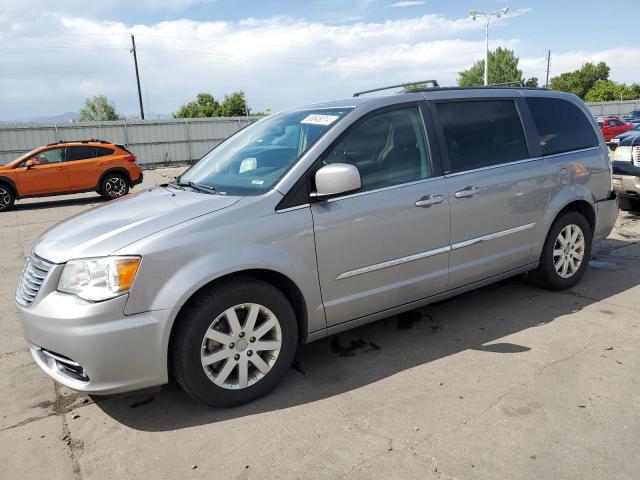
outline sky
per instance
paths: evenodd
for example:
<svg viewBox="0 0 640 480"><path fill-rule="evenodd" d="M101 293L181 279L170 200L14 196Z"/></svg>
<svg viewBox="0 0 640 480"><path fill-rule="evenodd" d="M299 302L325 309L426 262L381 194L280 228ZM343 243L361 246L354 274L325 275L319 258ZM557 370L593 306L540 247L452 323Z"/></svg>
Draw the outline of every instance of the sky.
<svg viewBox="0 0 640 480"><path fill-rule="evenodd" d="M129 116L139 115L130 33L135 35L145 111L153 114L169 114L204 90L220 99L232 91L243 90L253 111L276 110L298 105L351 96L353 92L382 85L436 78L442 85L455 85L458 73L484 57L484 23L469 19L469 9L490 12L509 5L509 14L490 26L490 49L500 46L515 50L525 77L537 76L544 84L547 50L551 50L551 76L578 68L585 62L606 61L611 68L611 79L626 82L640 81L640 46L633 36L618 32L608 2L589 0L352 0L273 0L110 0L0 0L0 120L21 120L79 111L87 97L103 93L114 103L119 113ZM624 2L624 17L639 18L640 0Z"/></svg>

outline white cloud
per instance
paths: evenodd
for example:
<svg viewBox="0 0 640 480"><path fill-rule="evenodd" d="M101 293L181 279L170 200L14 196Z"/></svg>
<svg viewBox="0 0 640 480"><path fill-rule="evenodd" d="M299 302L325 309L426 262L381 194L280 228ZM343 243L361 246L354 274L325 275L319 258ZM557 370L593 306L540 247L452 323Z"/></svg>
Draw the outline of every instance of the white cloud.
<svg viewBox="0 0 640 480"><path fill-rule="evenodd" d="M434 14L380 22L323 23L282 16L263 19L247 18L239 22L178 20L132 25L65 14L31 13L27 22L10 14L0 15L0 57L3 73L0 77L0 120L78 110L87 96L103 93L114 101L120 111L130 115L137 112L137 95L129 33L135 33L143 94L147 111L170 113L202 91L211 91L217 98L240 88L246 92L251 107L257 110L266 108L279 109L299 104L349 96L355 91L380 85L434 78L444 85L455 84L458 72L482 57L484 49L483 25L466 18L453 19ZM552 56L552 74L579 67L580 62L602 59L611 65L615 80L634 80L638 69L638 50L616 49L599 52L569 52ZM529 55L520 56L525 76L544 78L544 57L531 55L528 44L516 38L498 38L502 30L492 30L491 48L501 45Z"/></svg>
<svg viewBox="0 0 640 480"><path fill-rule="evenodd" d="M391 4L387 5L387 7L394 8L408 7L413 6L424 5L426 1L416 0L412 0L410 1L398 1Z"/></svg>

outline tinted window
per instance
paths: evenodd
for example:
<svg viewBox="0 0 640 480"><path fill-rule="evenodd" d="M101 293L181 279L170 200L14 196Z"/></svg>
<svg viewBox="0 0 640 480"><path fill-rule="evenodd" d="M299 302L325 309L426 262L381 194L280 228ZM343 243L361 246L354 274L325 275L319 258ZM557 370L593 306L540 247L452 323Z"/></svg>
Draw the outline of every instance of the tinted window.
<svg viewBox="0 0 640 480"><path fill-rule="evenodd" d="M72 147L67 147L66 157L66 161L71 161L87 159L96 158L96 147L90 146L74 146Z"/></svg>
<svg viewBox="0 0 640 480"><path fill-rule="evenodd" d="M598 139L589 121L583 112L575 105L565 100L552 98L532 98L526 98L539 134L539 141L544 155L548 155L591 147L598 145Z"/></svg>
<svg viewBox="0 0 640 480"><path fill-rule="evenodd" d="M427 145L421 117L418 107L414 107L381 113L365 120L348 130L335 147L323 157L324 163L345 163L355 165L360 172L363 190L370 190L428 178L431 174Z"/></svg>
<svg viewBox="0 0 640 480"><path fill-rule="evenodd" d="M450 164L449 168L451 172L456 172L505 163L525 159L529 156L522 125L514 101L510 100L490 100L486 101L467 101L435 104L443 131Z"/></svg>
<svg viewBox="0 0 640 480"><path fill-rule="evenodd" d="M96 147L96 155L97 157L108 156L114 153L114 150L109 148L103 147Z"/></svg>

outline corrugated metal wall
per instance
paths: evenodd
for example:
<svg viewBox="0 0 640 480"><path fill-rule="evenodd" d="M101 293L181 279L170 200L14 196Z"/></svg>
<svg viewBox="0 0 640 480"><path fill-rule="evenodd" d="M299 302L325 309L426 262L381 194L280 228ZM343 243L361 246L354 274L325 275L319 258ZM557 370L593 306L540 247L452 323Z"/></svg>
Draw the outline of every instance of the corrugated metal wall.
<svg viewBox="0 0 640 480"><path fill-rule="evenodd" d="M620 116L632 110L640 108L640 100L631 100L627 101L594 102L586 104L594 115L615 115Z"/></svg>
<svg viewBox="0 0 640 480"><path fill-rule="evenodd" d="M6 164L27 152L37 147L62 140L77 140L100 139L127 146L136 156L138 163L151 167L157 164L174 163L187 163L197 160L219 143L258 118L259 117L236 117L230 118L182 119L154 120L125 120L112 122L92 123L40 124L0 124L0 164Z"/></svg>

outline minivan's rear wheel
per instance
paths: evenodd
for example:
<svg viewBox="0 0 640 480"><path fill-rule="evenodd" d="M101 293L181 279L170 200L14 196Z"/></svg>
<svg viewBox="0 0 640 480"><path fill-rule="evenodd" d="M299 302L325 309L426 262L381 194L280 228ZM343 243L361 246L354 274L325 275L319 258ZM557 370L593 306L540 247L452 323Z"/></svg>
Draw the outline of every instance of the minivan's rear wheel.
<svg viewBox="0 0 640 480"><path fill-rule="evenodd" d="M244 278L223 283L201 293L186 308L181 314L171 341L170 359L173 375L185 391L195 398L211 406L228 407L241 404L265 395L279 383L287 372L295 353L297 342L297 324L294 311L287 299L279 290L267 283L256 279Z"/></svg>
<svg viewBox="0 0 640 480"><path fill-rule="evenodd" d="M101 184L101 190L100 192L103 197L107 199L114 199L126 195L129 190L129 183L123 175L115 173L110 173L105 176Z"/></svg>
<svg viewBox="0 0 640 480"><path fill-rule="evenodd" d="M15 195L12 189L4 184L0 184L0 211L5 211L11 209L14 203L15 199Z"/></svg>
<svg viewBox="0 0 640 480"><path fill-rule="evenodd" d="M559 290L569 288L576 284L585 273L591 254L592 231L585 218L578 212L571 211L566 213L556 220L549 232L544 245L539 267L534 274L542 285L553 290Z"/></svg>

